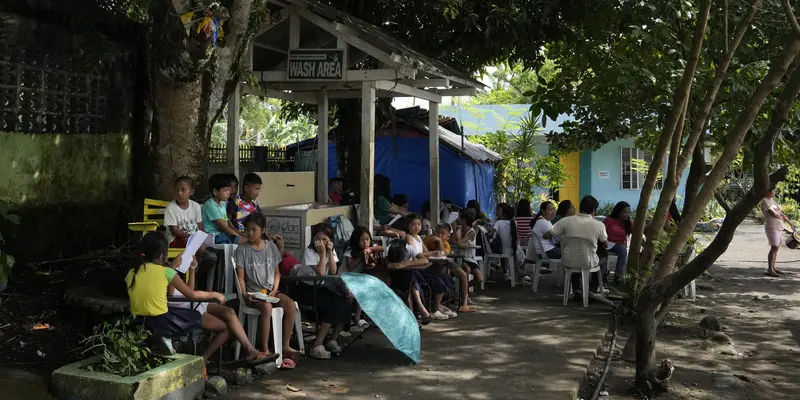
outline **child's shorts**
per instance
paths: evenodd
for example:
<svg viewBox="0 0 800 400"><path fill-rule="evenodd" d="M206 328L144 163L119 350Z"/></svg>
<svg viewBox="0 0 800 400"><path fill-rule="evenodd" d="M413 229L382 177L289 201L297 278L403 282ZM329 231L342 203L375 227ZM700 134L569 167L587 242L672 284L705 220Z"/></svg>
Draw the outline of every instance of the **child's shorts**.
<svg viewBox="0 0 800 400"><path fill-rule="evenodd" d="M155 337L172 337L189 333L201 327L201 313L193 309L173 307L168 307L168 312L163 315L142 317L144 325L148 328Z"/></svg>

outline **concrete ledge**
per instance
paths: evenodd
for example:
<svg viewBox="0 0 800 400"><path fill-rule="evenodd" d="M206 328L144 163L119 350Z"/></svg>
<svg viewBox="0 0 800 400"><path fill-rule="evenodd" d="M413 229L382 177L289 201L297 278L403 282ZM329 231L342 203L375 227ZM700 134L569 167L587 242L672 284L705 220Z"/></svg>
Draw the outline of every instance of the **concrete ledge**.
<svg viewBox="0 0 800 400"><path fill-rule="evenodd" d="M93 400L97 399L142 400L177 400L202 398L204 391L203 367L204 365L202 357L184 354L177 354L169 357L172 361L139 375L126 377L101 372L84 370L85 366L99 362L101 358L97 356L62 367L53 372L53 394L58 398L64 400Z"/></svg>

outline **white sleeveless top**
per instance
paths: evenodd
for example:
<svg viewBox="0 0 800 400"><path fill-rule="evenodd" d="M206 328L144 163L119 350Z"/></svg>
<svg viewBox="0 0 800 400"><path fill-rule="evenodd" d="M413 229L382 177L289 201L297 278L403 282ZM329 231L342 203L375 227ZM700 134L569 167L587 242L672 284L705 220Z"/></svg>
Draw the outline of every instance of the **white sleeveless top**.
<svg viewBox="0 0 800 400"><path fill-rule="evenodd" d="M421 237L417 236L415 239L413 236L409 235L413 243L409 246L408 250L408 254L409 260L416 258L418 255L423 253L423 245Z"/></svg>

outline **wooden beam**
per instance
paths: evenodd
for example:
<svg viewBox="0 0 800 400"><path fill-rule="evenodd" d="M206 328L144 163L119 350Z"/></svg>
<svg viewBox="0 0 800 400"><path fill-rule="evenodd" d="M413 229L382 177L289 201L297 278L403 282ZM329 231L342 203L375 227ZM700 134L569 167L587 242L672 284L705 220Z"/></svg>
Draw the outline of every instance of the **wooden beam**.
<svg viewBox="0 0 800 400"><path fill-rule="evenodd" d="M414 97L438 103L442 103L442 99L440 95L424 90L415 88L407 85L389 81L383 80L381 81L376 81L375 86L377 89L404 94L410 97Z"/></svg>
<svg viewBox="0 0 800 400"><path fill-rule="evenodd" d="M326 90L318 92L317 111L318 130L317 145L318 149L316 177L317 179L317 185L316 198L318 203L328 203L328 130L328 99Z"/></svg>
<svg viewBox="0 0 800 400"><path fill-rule="evenodd" d="M362 86L361 109L361 167L362 171L360 183L360 203L359 224L372 233L373 227L374 205L373 206L374 197L373 193L374 187L374 180L375 170L374 166L375 124L375 93L376 91L374 82L367 82Z"/></svg>
<svg viewBox="0 0 800 400"><path fill-rule="evenodd" d="M253 46L276 52L287 55L289 54L288 51L269 45L258 42L254 40L253 42Z"/></svg>
<svg viewBox="0 0 800 400"><path fill-rule="evenodd" d="M413 78L414 74L405 73L391 69L378 69L376 70L347 70L344 74L344 81L352 81L357 82L364 81L393 80L403 78ZM289 82L294 83L321 82L341 82L339 81L306 79L302 80L289 80L287 71L254 71L254 75L259 76L261 82L276 83L285 83Z"/></svg>
<svg viewBox="0 0 800 400"><path fill-rule="evenodd" d="M428 123L429 129L430 182L430 194L431 216L430 214L431 227L435 229L439 222L439 207L440 203L439 188L439 152L438 109L439 103L431 101L429 104L429 119Z"/></svg>
<svg viewBox="0 0 800 400"><path fill-rule="evenodd" d="M240 87L237 85L228 104L227 127L227 157L226 162L228 170L233 172L234 175L239 176L239 122L240 100Z"/></svg>
<svg viewBox="0 0 800 400"><path fill-rule="evenodd" d="M300 44L300 27L301 23L299 15L293 12L289 17L290 24L289 29L289 49L298 49Z"/></svg>
<svg viewBox="0 0 800 400"><path fill-rule="evenodd" d="M248 85L242 85L242 93L251 94L269 98L273 98L309 104L317 104L317 98L315 94L307 93L289 92L278 90L266 89L258 87L252 87Z"/></svg>
<svg viewBox="0 0 800 400"><path fill-rule="evenodd" d="M450 81L447 79L411 79L407 80L402 80L398 83L408 84L407 85L418 88L433 88L442 87L446 88L450 87Z"/></svg>
<svg viewBox="0 0 800 400"><path fill-rule="evenodd" d="M443 89L430 89L430 91L438 94L444 97L470 96L477 96L478 89L470 87L472 88Z"/></svg>
<svg viewBox="0 0 800 400"><path fill-rule="evenodd" d="M353 46L361 50L380 61L385 63L398 70L402 65L394 61L390 55L365 41L357 37L344 33L337 29L337 26L348 28L338 23L332 23L309 10L293 5L290 7L293 12L336 37L341 39Z"/></svg>
<svg viewBox="0 0 800 400"><path fill-rule="evenodd" d="M343 64L345 70L349 69L349 61L348 63L349 57L349 51L347 42L345 41L341 38L337 38L337 49L339 49L343 51L343 55L342 66Z"/></svg>
<svg viewBox="0 0 800 400"><path fill-rule="evenodd" d="M280 90L287 90L295 92L303 92L325 90L331 91L340 90L349 90L361 88L363 82L355 81L320 81L318 82L265 82L260 85L265 89Z"/></svg>

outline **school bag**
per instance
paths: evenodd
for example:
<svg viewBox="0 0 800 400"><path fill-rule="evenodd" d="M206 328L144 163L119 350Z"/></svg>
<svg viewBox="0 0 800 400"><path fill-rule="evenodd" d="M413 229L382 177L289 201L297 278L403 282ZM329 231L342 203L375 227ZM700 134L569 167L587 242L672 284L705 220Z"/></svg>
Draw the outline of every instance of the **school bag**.
<svg viewBox="0 0 800 400"><path fill-rule="evenodd" d="M343 254L348 245L354 229L352 222L348 219L341 215L328 218L327 222L331 225L333 232L334 249L338 258L343 260Z"/></svg>

